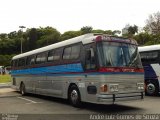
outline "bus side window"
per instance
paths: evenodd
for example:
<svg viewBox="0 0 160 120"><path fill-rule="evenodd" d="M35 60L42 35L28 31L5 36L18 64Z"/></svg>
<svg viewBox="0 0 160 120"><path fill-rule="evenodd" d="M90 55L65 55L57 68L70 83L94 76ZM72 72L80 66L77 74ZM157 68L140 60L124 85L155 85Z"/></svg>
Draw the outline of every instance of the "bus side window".
<svg viewBox="0 0 160 120"><path fill-rule="evenodd" d="M151 64L159 62L159 58L158 51L148 51L146 52L141 52L140 54L142 63L145 64Z"/></svg>
<svg viewBox="0 0 160 120"><path fill-rule="evenodd" d="M85 66L86 70L91 70L96 68L95 57L94 51L93 48L88 48L90 49L86 49L85 54Z"/></svg>
<svg viewBox="0 0 160 120"><path fill-rule="evenodd" d="M13 60L12 63L12 69L15 69L17 67L18 61L19 60Z"/></svg>
<svg viewBox="0 0 160 120"><path fill-rule="evenodd" d="M25 65L25 58L20 58L18 62L18 67L24 67Z"/></svg>
<svg viewBox="0 0 160 120"><path fill-rule="evenodd" d="M33 54L32 56L28 56L27 59L26 65L30 66L28 65L34 65L35 61L35 56Z"/></svg>

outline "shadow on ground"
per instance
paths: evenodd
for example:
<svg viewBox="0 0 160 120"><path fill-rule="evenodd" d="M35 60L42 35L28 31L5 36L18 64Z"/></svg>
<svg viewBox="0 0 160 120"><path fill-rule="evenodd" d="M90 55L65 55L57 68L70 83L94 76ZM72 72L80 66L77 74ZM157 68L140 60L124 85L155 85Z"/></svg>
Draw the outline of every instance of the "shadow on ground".
<svg viewBox="0 0 160 120"><path fill-rule="evenodd" d="M105 105L98 104L86 103L82 103L82 105L79 109L78 107L77 110L89 110L89 111L103 114L108 113L116 114L119 113L133 113L131 112L138 113L140 110L142 113L143 109L141 109L143 108L130 106L117 104ZM34 97L49 101L56 102L60 104L63 104L67 106L71 106L68 100L59 98L52 97L39 95L31 94L27 94L27 96Z"/></svg>

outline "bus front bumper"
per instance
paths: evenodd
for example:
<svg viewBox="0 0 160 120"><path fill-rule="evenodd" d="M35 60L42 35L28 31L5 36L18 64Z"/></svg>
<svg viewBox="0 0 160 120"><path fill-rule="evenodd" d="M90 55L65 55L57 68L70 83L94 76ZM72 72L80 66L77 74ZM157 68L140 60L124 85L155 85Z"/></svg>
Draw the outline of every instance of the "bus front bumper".
<svg viewBox="0 0 160 120"><path fill-rule="evenodd" d="M121 101L129 101L136 100L140 100L144 99L144 93L142 92L138 92L140 93L126 93L112 94L98 94L97 97L97 102L99 103L106 104L110 103L109 104L113 103L111 104L118 103Z"/></svg>

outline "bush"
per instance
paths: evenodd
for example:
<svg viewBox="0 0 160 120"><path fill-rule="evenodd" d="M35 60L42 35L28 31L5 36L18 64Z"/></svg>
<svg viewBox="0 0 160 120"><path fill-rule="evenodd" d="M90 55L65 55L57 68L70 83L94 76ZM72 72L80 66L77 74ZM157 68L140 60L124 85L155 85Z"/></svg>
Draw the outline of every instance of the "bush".
<svg viewBox="0 0 160 120"><path fill-rule="evenodd" d="M0 66L10 66L11 60L14 55L0 55Z"/></svg>

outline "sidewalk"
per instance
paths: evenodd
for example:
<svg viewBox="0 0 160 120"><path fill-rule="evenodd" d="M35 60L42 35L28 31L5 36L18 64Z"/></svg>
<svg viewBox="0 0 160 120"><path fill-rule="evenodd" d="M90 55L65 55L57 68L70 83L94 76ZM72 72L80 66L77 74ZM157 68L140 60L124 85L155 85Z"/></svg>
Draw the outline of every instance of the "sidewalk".
<svg viewBox="0 0 160 120"><path fill-rule="evenodd" d="M21 95L17 93L16 90L11 88L11 83L0 83L0 98L12 97L19 96Z"/></svg>
<svg viewBox="0 0 160 120"><path fill-rule="evenodd" d="M0 83L0 89L3 88L10 88L11 86L11 82L7 82L9 83Z"/></svg>

